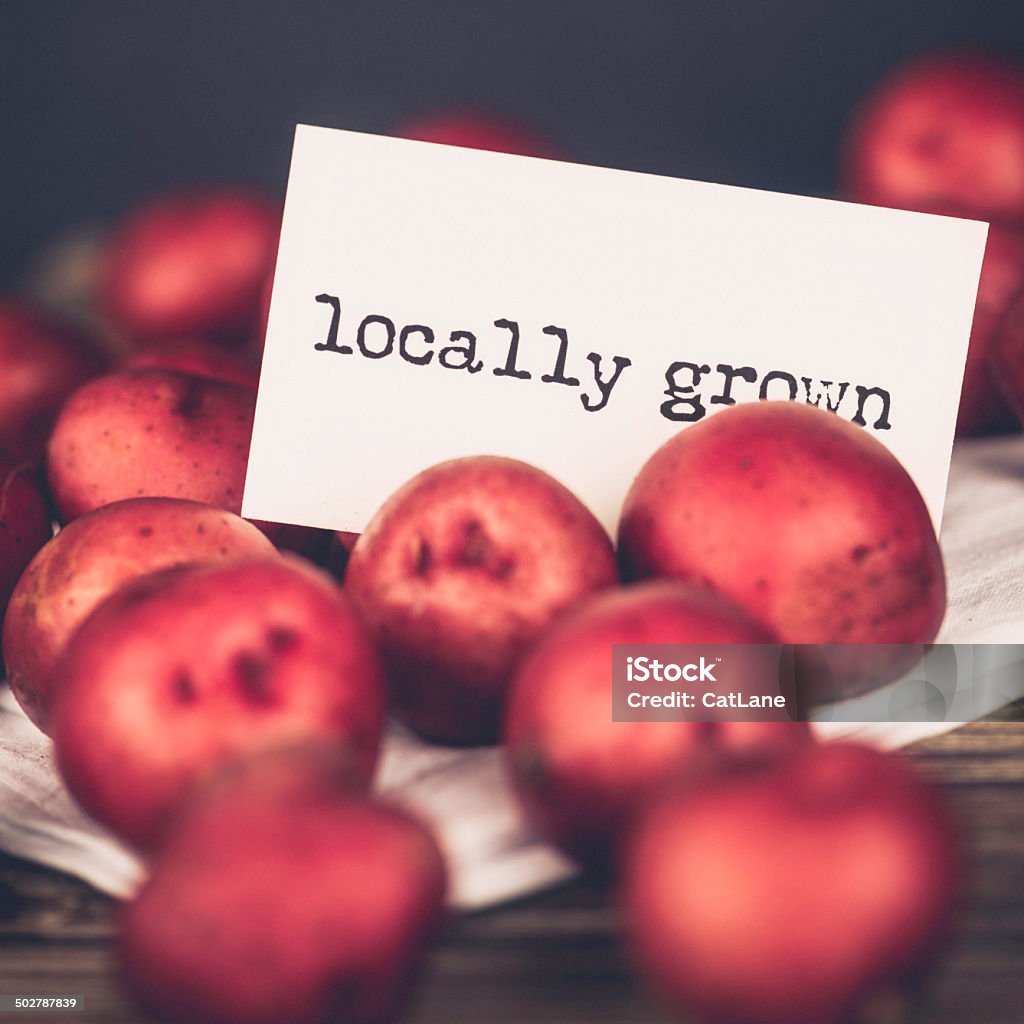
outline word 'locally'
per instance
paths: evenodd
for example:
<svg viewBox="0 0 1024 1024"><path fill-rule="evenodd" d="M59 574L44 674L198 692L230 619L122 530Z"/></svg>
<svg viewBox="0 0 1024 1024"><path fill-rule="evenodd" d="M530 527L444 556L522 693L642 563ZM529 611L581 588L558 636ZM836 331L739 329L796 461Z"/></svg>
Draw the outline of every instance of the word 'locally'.
<svg viewBox="0 0 1024 1024"><path fill-rule="evenodd" d="M315 301L332 306L332 316L326 341L314 345L316 350L351 355L357 350L364 357L377 360L387 357L397 350L401 359L412 365L427 366L437 357L437 364L448 370L477 374L485 368L482 360L477 358L478 339L476 333L461 329L449 331L446 345L435 349L436 337L434 329L424 324L414 324L398 327L391 318L378 314L367 315L359 323L354 337L355 346L339 342L341 322L341 299L335 295L319 294ZM588 355L596 396L586 391L579 395L583 409L595 413L606 407L616 384L632 360L619 356L613 357L611 369L605 372L604 356L592 351ZM529 381L534 375L519 366L520 327L517 321L497 318L492 325L503 332L504 363L491 369L495 376ZM580 378L566 374L569 344L568 330L554 324L543 328L542 333L558 341L552 370L539 378L544 383L576 388L581 386Z"/></svg>

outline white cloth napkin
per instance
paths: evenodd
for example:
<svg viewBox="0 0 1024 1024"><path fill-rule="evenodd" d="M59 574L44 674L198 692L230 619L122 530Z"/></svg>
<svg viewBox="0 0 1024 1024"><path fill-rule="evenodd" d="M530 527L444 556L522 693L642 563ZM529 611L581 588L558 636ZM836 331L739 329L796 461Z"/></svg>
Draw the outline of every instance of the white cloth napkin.
<svg viewBox="0 0 1024 1024"><path fill-rule="evenodd" d="M409 807L432 826L444 850L451 875L450 901L459 909L474 909L510 899L570 876L572 865L551 847L534 839L526 828L505 778L500 752L496 748L460 749L439 747L423 743L396 725L390 729L376 781L376 791ZM51 743L25 716L8 689L0 695L0 849L66 871L113 895L128 896L144 875L142 863L136 856L78 808L59 779L53 763Z"/></svg>
<svg viewBox="0 0 1024 1024"><path fill-rule="evenodd" d="M500 752L494 749L460 750L426 745L395 726L389 733L377 781L378 791L411 807L434 827L448 859L452 878L451 903L458 909L480 908L529 893L568 877L574 869L564 857L532 835L523 821L505 778ZM1024 645L1024 437L958 444L954 455L941 535L950 587L948 613L939 639L943 642ZM54 771L49 741L24 717L8 690L0 694L0 849L66 871L115 896L127 896L143 877L141 861L77 809ZM975 718L1024 693L1019 670L1023 648L990 651L976 663L977 676L998 680L972 706ZM855 724L821 723L819 731L829 737L854 734L889 749L952 728L949 722Z"/></svg>

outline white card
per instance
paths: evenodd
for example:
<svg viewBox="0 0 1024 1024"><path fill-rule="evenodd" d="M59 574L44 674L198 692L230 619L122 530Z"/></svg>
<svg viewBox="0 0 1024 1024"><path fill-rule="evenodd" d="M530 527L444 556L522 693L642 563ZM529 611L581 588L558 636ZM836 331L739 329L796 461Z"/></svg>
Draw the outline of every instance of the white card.
<svg viewBox="0 0 1024 1024"><path fill-rule="evenodd" d="M831 404L841 418L857 421L893 451L916 480L937 526L941 515L959 395L987 228L981 223L299 125L295 139L243 507L246 517L359 532L388 495L415 473L445 459L483 453L512 456L541 467L572 489L613 532L625 494L643 462L670 436L735 401L780 398Z"/></svg>

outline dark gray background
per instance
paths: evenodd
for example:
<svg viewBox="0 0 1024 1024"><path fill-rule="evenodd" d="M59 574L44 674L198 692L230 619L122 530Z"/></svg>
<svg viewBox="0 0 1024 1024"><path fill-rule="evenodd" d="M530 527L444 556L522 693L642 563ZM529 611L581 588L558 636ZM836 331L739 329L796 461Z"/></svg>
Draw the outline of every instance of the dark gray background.
<svg viewBox="0 0 1024 1024"><path fill-rule="evenodd" d="M973 46L1024 57L1023 0L742 0L626 0L622 2L439 0L421 3L267 2L43 2L0 0L0 211L0 287L10 287L23 274L39 244L79 223L101 222L158 189L206 181L245 181L283 193L293 125L298 121L383 132L397 119L438 106L471 104L511 114L532 123L574 160L802 193L828 193L834 184L836 150L845 121L858 98L878 77L910 55L938 47Z"/></svg>

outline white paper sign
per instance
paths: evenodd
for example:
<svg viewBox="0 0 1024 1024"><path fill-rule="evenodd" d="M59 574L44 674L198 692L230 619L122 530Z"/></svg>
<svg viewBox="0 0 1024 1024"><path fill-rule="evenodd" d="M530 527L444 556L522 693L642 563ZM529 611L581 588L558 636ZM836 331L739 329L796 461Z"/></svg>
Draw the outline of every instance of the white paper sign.
<svg viewBox="0 0 1024 1024"><path fill-rule="evenodd" d="M980 223L300 125L296 133L243 508L247 517L359 532L387 496L416 472L448 458L483 453L509 455L539 466L566 484L613 530L627 489L647 456L677 431L740 400L787 399L829 406L845 419L863 423L909 470L939 524L958 401L987 227Z"/></svg>

